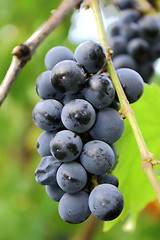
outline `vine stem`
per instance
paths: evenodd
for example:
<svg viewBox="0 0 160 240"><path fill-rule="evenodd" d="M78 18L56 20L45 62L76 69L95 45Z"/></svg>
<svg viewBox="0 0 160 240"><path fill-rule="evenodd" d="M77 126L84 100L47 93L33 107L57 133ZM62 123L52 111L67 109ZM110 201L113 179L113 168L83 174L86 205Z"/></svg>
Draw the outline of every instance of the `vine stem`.
<svg viewBox="0 0 160 240"><path fill-rule="evenodd" d="M107 69L109 73L117 93L119 99L120 105L121 106L120 113L122 116L122 118L127 118L129 122L139 148L142 160L142 166L148 177L157 195L157 198L160 202L160 187L156 178L153 171L152 165L152 161L156 160L155 159L155 155L149 151L143 137L140 129L136 120L135 114L128 101L121 85L112 62L111 55L112 52L109 47L107 42L106 35L102 18L99 6L99 0L89 0L87 3L92 9L95 17L99 34L99 42L105 47L106 51L107 65Z"/></svg>
<svg viewBox="0 0 160 240"><path fill-rule="evenodd" d="M0 86L0 105L2 104L8 94L10 89L19 73L24 66L31 58L34 53L38 47L47 36L57 27L64 18L67 14L68 15L71 10L82 2L82 0L62 0L61 4L60 4L56 10L55 9L49 18L48 18L46 22L39 27L23 44L19 44L21 45L15 47L12 52L13 56L11 63L7 72Z"/></svg>

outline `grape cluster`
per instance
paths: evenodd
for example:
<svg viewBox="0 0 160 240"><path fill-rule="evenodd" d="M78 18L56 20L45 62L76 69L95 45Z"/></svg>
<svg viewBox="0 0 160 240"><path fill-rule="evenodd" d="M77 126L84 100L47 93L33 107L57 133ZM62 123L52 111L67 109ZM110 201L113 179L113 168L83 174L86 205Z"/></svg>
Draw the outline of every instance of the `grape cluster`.
<svg viewBox="0 0 160 240"><path fill-rule="evenodd" d="M65 221L76 224L85 221L92 212L95 217L105 221L115 219L121 212L123 208L123 197L118 187L118 179L111 172L115 165L116 161L116 152L114 144L122 135L124 128L124 123L117 110L117 105L115 101L116 96L114 87L108 73L103 69L106 69L106 57L104 48L99 43L92 41L86 41L78 46L73 54L68 48L60 46L54 47L48 51L45 57L45 63L47 70L39 75L36 81L36 90L41 99L36 105L33 110L33 119L35 124L40 128L44 130L37 139L37 149L42 158L35 172L35 177L37 182L46 186L46 191L49 197L59 202L59 213L61 218ZM125 68L116 70L122 85L130 102L136 102L143 93L143 80L138 73L133 70Z"/></svg>
<svg viewBox="0 0 160 240"><path fill-rule="evenodd" d="M156 59L160 57L160 14L152 15L144 15L140 10L138 4L135 0L116 0L115 5L121 10L119 20L111 24L109 28L109 44L111 48L114 52L113 57L113 63L116 69L124 67L132 69L137 71L143 78L146 83L151 83L151 77L154 71L153 65Z"/></svg>

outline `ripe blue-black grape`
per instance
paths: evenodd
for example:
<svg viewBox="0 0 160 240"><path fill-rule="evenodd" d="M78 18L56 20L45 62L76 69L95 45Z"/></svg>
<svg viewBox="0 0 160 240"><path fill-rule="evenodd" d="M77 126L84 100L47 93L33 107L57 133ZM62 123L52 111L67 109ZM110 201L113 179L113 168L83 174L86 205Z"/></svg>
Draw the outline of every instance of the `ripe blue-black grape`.
<svg viewBox="0 0 160 240"><path fill-rule="evenodd" d="M45 71L40 74L36 80L36 88L37 94L41 97L39 98L46 99L52 99L61 100L63 97L63 95L59 93L58 94L52 85L51 82L51 71Z"/></svg>
<svg viewBox="0 0 160 240"><path fill-rule="evenodd" d="M118 187L119 183L119 182L116 176L111 174L103 174L105 175L101 176L101 178L97 180L98 184L107 184L105 183L110 184L111 184L117 187Z"/></svg>
<svg viewBox="0 0 160 240"><path fill-rule="evenodd" d="M65 60L73 60L73 54L71 50L63 46L58 46L51 48L47 53L45 57L45 65L48 70L52 70L53 67L59 62Z"/></svg>
<svg viewBox="0 0 160 240"><path fill-rule="evenodd" d="M37 145L36 143L38 153L42 156L47 156L51 155L50 148L50 142L53 137L54 137L57 132L58 131L51 132L45 131L43 132L39 135L39 136L37 140Z"/></svg>
<svg viewBox="0 0 160 240"><path fill-rule="evenodd" d="M50 150L53 156L57 159L63 162L70 162L74 160L80 155L82 148L82 141L80 137L75 133L71 131L67 130L61 130L63 131L59 131L53 138L50 143Z"/></svg>
<svg viewBox="0 0 160 240"><path fill-rule="evenodd" d="M71 101L71 100L78 99L84 99L84 97L82 91L79 92L74 94L69 94L65 95L63 99L63 103L64 105Z"/></svg>
<svg viewBox="0 0 160 240"><path fill-rule="evenodd" d="M61 218L65 221L73 224L77 224L82 222L86 220L90 215L90 211L88 205L88 194L85 192L81 191L73 194L65 193L60 200L58 208L59 213Z"/></svg>
<svg viewBox="0 0 160 240"><path fill-rule="evenodd" d="M61 189L57 183L53 184L55 185L46 185L45 188L47 195L53 200L59 202L61 198L64 194L65 192Z"/></svg>
<svg viewBox="0 0 160 240"><path fill-rule="evenodd" d="M160 30L158 24L156 20L153 16L147 15L140 19L140 21L138 22L140 30L141 35L142 37L147 39L150 40L157 39L155 38L159 37Z"/></svg>
<svg viewBox="0 0 160 240"><path fill-rule="evenodd" d="M56 90L57 92L67 94L72 94L76 93L82 89L84 85L85 81L85 75L84 71L80 65L74 61L70 60L64 60L55 65L52 70L51 77L51 82L53 86Z"/></svg>
<svg viewBox="0 0 160 240"><path fill-rule="evenodd" d="M115 89L110 79L107 77L103 75L94 75L90 77L86 83L85 88L84 86L83 92L84 98L92 104L96 109L100 109L104 108L108 106L113 102L115 94Z"/></svg>
<svg viewBox="0 0 160 240"><path fill-rule="evenodd" d="M128 54L120 54L115 56L114 55L113 62L114 68L116 69L125 67L126 68L130 68L134 70L137 70L137 64L133 57Z"/></svg>
<svg viewBox="0 0 160 240"><path fill-rule="evenodd" d="M144 81L145 82L149 84L151 81L151 77L154 72L153 63L150 59L150 61L145 60L147 61L143 62L142 62L138 64L138 67L137 72L140 74ZM154 49L154 46L153 47Z"/></svg>
<svg viewBox="0 0 160 240"><path fill-rule="evenodd" d="M142 14L134 9L127 9L123 11L122 11L120 15L120 22L128 24L126 23L135 22L136 22L140 19L141 15Z"/></svg>
<svg viewBox="0 0 160 240"><path fill-rule="evenodd" d="M128 43L127 47L127 51L132 57L138 61L145 61L149 56L149 48L150 50L149 44L145 39L139 38L135 38L133 39Z"/></svg>
<svg viewBox="0 0 160 240"><path fill-rule="evenodd" d="M85 186L87 182L87 174L85 170L81 164L77 162L71 162L67 163L63 163L59 168L57 172L57 177L56 177L58 185L59 185L61 189L68 193L75 193L83 189Z"/></svg>
<svg viewBox="0 0 160 240"><path fill-rule="evenodd" d="M135 0L117 0L116 2L115 0L115 5L121 10L129 9L132 8L136 7L137 3Z"/></svg>
<svg viewBox="0 0 160 240"><path fill-rule="evenodd" d="M101 184L94 188L90 194L89 199L89 207L94 216L99 219L105 221L113 220L119 216L123 209L124 201L123 197L119 189L113 185L109 184Z"/></svg>
<svg viewBox="0 0 160 240"><path fill-rule="evenodd" d="M137 23L131 22L132 23L123 24L122 28L122 32L121 33L124 38L128 41L132 39L133 38L139 37L140 33L139 27Z"/></svg>
<svg viewBox="0 0 160 240"><path fill-rule="evenodd" d="M119 21L114 21L116 22L113 22L109 25L107 31L108 29L108 34L112 37L121 35L121 30L122 24L119 23Z"/></svg>
<svg viewBox="0 0 160 240"><path fill-rule="evenodd" d="M110 38L109 41L109 45L111 49L112 50L117 54L121 54L126 52L126 44L127 44L126 40L123 36L119 35L121 36L115 36Z"/></svg>
<svg viewBox="0 0 160 240"><path fill-rule="evenodd" d="M104 67L106 63L106 60L105 51L102 45L94 41L88 41L81 43L75 50L74 54L74 58L84 69L87 73L96 73Z"/></svg>
<svg viewBox="0 0 160 240"><path fill-rule="evenodd" d="M42 158L36 170L35 171L35 178L37 182L43 185L52 185L56 183L56 173L61 164L61 162L57 160L52 156L46 156Z"/></svg>
<svg viewBox="0 0 160 240"><path fill-rule="evenodd" d="M61 103L56 100L51 99L47 99L45 100L40 100L35 106L32 113L34 122L38 127L44 130L49 131L53 131L60 128L62 126L61 117L61 113L63 106Z"/></svg>
<svg viewBox="0 0 160 240"><path fill-rule="evenodd" d="M115 156L113 151L111 147L106 143L102 141L96 140L92 140L94 141L90 141L84 145L82 152L80 156L80 161L81 163L87 171L93 174L98 175L102 175L108 171L111 170L114 165L115 161Z"/></svg>
<svg viewBox="0 0 160 240"><path fill-rule="evenodd" d="M70 130L79 133L85 132L89 130L93 125L95 121L96 116L95 111L91 104L85 100L81 99L76 99L69 102L63 107L61 115L62 122L65 127Z"/></svg>
<svg viewBox="0 0 160 240"><path fill-rule="evenodd" d="M126 95L126 96L130 103L134 103L135 102L140 98L143 93L144 89L144 82L141 76L135 71L131 69L125 68L121 68L116 71L122 86Z"/></svg>
<svg viewBox="0 0 160 240"><path fill-rule="evenodd" d="M90 131L90 135L91 135L93 139L95 139L103 141L109 144L116 142L121 136L124 130L124 123L119 114L117 111L111 108L107 107L107 108L100 110L97 113L96 121L93 127Z"/></svg>

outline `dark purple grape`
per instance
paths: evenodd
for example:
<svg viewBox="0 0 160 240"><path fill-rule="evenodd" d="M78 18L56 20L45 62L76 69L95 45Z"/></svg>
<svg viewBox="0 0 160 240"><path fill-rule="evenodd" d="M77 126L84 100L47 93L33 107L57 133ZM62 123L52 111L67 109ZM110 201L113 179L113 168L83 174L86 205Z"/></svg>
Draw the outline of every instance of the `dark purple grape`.
<svg viewBox="0 0 160 240"><path fill-rule="evenodd" d="M66 60L73 60L73 54L71 50L63 46L57 46L52 48L47 52L47 53L45 57L45 65L48 70L52 70L52 69L55 65L61 61Z"/></svg>
<svg viewBox="0 0 160 240"><path fill-rule="evenodd" d="M98 184L111 184L117 187L118 187L119 183L119 182L116 176L112 174L105 174L101 176L99 180L98 178Z"/></svg>
<svg viewBox="0 0 160 240"><path fill-rule="evenodd" d="M149 52L150 48L149 43L145 40L141 38L135 38L133 39L128 43L127 50L130 55L138 61L143 61L149 58Z"/></svg>
<svg viewBox="0 0 160 240"><path fill-rule="evenodd" d="M65 192L59 187L57 183L53 184L55 185L46 185L45 187L47 195L53 200L59 202L61 198L64 194Z"/></svg>
<svg viewBox="0 0 160 240"><path fill-rule="evenodd" d="M115 37L111 37L109 40L109 45L111 49L112 50L113 50L116 55L119 54L125 53L126 51L126 47L127 43L125 38L122 36L113 36Z"/></svg>
<svg viewBox="0 0 160 240"><path fill-rule="evenodd" d="M96 42L92 41L88 41L81 43L75 50L74 54L74 58L84 69L87 73L96 73L104 67L106 63L106 60L105 51L102 45Z"/></svg>
<svg viewBox="0 0 160 240"><path fill-rule="evenodd" d="M135 70L137 70L137 64L133 57L128 54L120 54L116 56L113 59L113 64L115 68L115 69L122 68L129 68Z"/></svg>

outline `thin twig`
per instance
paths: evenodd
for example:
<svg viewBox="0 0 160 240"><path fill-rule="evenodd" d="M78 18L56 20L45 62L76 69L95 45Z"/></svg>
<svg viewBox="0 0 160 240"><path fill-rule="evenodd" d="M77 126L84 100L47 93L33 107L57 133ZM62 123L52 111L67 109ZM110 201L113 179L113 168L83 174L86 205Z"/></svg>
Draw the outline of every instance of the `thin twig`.
<svg viewBox="0 0 160 240"><path fill-rule="evenodd" d="M59 6L52 14L45 23L40 26L24 43L18 46L13 49L12 54L14 55L12 59L11 64L0 86L0 105L2 104L9 92L9 91L17 76L26 63L30 60L33 54L37 48L48 35L57 27L64 18L71 10L82 2L82 0L63 0Z"/></svg>

